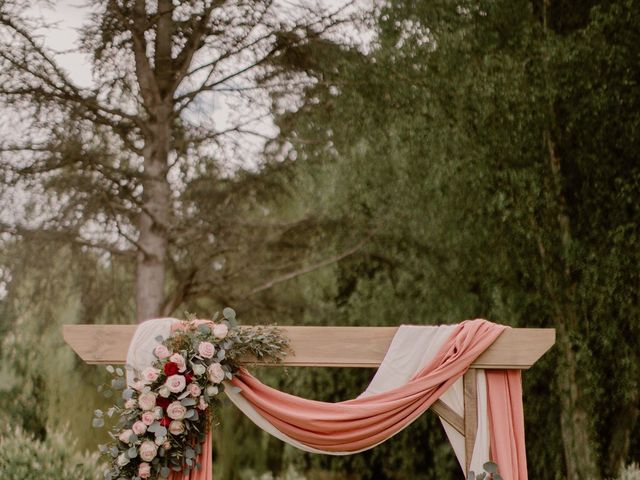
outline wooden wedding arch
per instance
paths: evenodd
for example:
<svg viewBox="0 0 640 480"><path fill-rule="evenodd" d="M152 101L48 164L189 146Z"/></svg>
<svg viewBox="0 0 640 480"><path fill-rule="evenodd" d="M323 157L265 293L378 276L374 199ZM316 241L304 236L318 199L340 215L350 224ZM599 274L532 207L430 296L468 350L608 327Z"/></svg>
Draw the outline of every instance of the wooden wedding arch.
<svg viewBox="0 0 640 480"><path fill-rule="evenodd" d="M333 367L379 367L398 327L344 327L288 326L280 328L290 340L293 352L279 366L305 367L310 366ZM468 472L477 430L476 369L512 369L527 370L555 344L555 329L516 328L505 330L489 349L482 353L463 377L464 393L464 415L460 416L438 399L430 409L465 437L466 468ZM125 364L128 348L137 325L63 325L63 338L83 360L90 364Z"/></svg>

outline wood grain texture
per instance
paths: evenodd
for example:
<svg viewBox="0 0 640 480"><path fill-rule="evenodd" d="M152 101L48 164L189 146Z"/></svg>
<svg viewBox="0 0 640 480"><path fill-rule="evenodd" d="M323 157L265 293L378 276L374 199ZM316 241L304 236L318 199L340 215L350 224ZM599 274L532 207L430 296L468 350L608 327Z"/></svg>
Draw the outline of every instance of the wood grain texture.
<svg viewBox="0 0 640 480"><path fill-rule="evenodd" d="M443 402L438 399L430 408L433 412L437 414L440 418L444 420L450 425L457 431L464 436L464 421L463 417L457 414L456 412Z"/></svg>
<svg viewBox="0 0 640 480"><path fill-rule="evenodd" d="M465 475L469 472L477 433L478 421L477 386L477 372L473 369L469 369L463 377L464 393L464 425L465 451L465 462L466 466Z"/></svg>
<svg viewBox="0 0 640 480"><path fill-rule="evenodd" d="M287 366L364 367L378 367L382 361L398 327L336 327L290 326L281 328L283 332L290 340L294 353L289 355L281 365ZM534 329L524 328L522 329L508 329L473 363L472 368L498 369L527 369L537 361L555 342L555 329ZM137 325L63 325L63 338L85 362L92 364L121 364L125 362L128 346Z"/></svg>

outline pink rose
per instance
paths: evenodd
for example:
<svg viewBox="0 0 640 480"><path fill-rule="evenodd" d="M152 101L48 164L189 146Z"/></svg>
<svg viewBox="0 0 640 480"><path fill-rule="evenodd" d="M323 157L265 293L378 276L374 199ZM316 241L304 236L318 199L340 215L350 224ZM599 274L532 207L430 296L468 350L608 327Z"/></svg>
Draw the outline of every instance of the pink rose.
<svg viewBox="0 0 640 480"><path fill-rule="evenodd" d="M121 442L129 444L131 436L134 435L134 431L130 429L126 429L120 433L118 437Z"/></svg>
<svg viewBox="0 0 640 480"><path fill-rule="evenodd" d="M208 404L207 403L205 400L204 396L200 396L199 401L197 408L200 410L205 410L208 408Z"/></svg>
<svg viewBox="0 0 640 480"><path fill-rule="evenodd" d="M187 410L180 402L176 401L170 404L167 408L167 413L168 417L174 420L180 420L184 419Z"/></svg>
<svg viewBox="0 0 640 480"><path fill-rule="evenodd" d="M149 463L143 462L139 465L138 473L138 477L145 479L149 478L151 475L151 467Z"/></svg>
<svg viewBox="0 0 640 480"><path fill-rule="evenodd" d="M169 390L170 392L174 393L178 393L184 390L186 383L186 378L182 375L177 374L171 376L166 379L165 385Z"/></svg>
<svg viewBox="0 0 640 480"><path fill-rule="evenodd" d="M165 441L162 446L165 450L169 450L171 447L171 445L169 441Z"/></svg>
<svg viewBox="0 0 640 480"><path fill-rule="evenodd" d="M196 397L200 396L201 392L201 389L199 385L195 383L190 383L187 388L188 391L191 396Z"/></svg>
<svg viewBox="0 0 640 480"><path fill-rule="evenodd" d="M138 403L141 409L145 411L152 410L156 405L156 395L151 392L145 392L140 395L138 399Z"/></svg>
<svg viewBox="0 0 640 480"><path fill-rule="evenodd" d="M180 435L185 432L185 426L183 422L179 420L174 420L170 423L168 431L173 435Z"/></svg>
<svg viewBox="0 0 640 480"><path fill-rule="evenodd" d="M135 434L139 436L144 434L147 430L147 426L144 422L140 421L137 421L133 424L132 429ZM149 412L144 412L147 413L151 413Z"/></svg>
<svg viewBox="0 0 640 480"><path fill-rule="evenodd" d="M213 335L218 339L223 339L227 336L228 332L228 328L226 324L216 324L213 328Z"/></svg>
<svg viewBox="0 0 640 480"><path fill-rule="evenodd" d="M140 445L139 450L139 454L141 459L146 462L153 460L157 453L157 446L153 441L147 440Z"/></svg>
<svg viewBox="0 0 640 480"><path fill-rule="evenodd" d="M225 373L222 368L220 364L216 362L211 364L208 368L208 373L210 381L217 384L223 381L225 377Z"/></svg>
<svg viewBox="0 0 640 480"><path fill-rule="evenodd" d="M186 364L185 360L183 356L177 353L174 353L174 354L170 356L169 361L174 363L178 365L179 372L184 372L186 369Z"/></svg>
<svg viewBox="0 0 640 480"><path fill-rule="evenodd" d="M161 371L157 369L152 367L148 367L144 369L143 369L141 373L142 379L145 383L151 383L158 379L159 374L160 372Z"/></svg>
<svg viewBox="0 0 640 480"><path fill-rule="evenodd" d="M198 346L198 351L201 356L205 358L212 358L215 352L215 348L213 344L209 342L201 342Z"/></svg>
<svg viewBox="0 0 640 480"><path fill-rule="evenodd" d="M136 404L136 402L133 398L129 398L131 399L126 400L124 404L125 409L131 409L135 408Z"/></svg>
<svg viewBox="0 0 640 480"><path fill-rule="evenodd" d="M141 419L144 424L148 426L152 424L155 420L156 419L155 415L153 411L146 411L142 413ZM155 409L156 408L161 408L159 407L154 407L154 411Z"/></svg>
<svg viewBox="0 0 640 480"><path fill-rule="evenodd" d="M154 354L157 358L161 359L165 359L171 355L171 353L166 346L162 345L157 345L154 350Z"/></svg>

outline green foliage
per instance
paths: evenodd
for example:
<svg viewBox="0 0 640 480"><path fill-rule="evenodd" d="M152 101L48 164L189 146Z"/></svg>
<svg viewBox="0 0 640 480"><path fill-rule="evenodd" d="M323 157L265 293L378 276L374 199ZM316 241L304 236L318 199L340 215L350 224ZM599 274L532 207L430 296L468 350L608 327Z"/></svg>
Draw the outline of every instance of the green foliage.
<svg viewBox="0 0 640 480"><path fill-rule="evenodd" d="M67 435L60 432L49 432L44 440L40 440L18 427L4 430L0 435L0 477L4 480L44 480L59 479L95 480L100 477L97 459L97 455L81 455L76 452L76 446Z"/></svg>

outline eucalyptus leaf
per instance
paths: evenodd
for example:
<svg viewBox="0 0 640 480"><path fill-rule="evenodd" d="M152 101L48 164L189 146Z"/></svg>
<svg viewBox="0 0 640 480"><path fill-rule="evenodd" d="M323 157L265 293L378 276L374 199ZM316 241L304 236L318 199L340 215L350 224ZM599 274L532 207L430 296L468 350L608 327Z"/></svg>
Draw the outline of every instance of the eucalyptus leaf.
<svg viewBox="0 0 640 480"><path fill-rule="evenodd" d="M132 447L127 450L127 456L131 459L136 458L138 454L137 449L136 447Z"/></svg>
<svg viewBox="0 0 640 480"><path fill-rule="evenodd" d="M104 419L100 417L96 418L94 418L92 422L92 427L96 428L100 428L104 426Z"/></svg>
<svg viewBox="0 0 640 480"><path fill-rule="evenodd" d="M227 307L223 309L223 313L222 311L224 317L229 320L234 320L236 317L236 312L232 309L233 308Z"/></svg>
<svg viewBox="0 0 640 480"><path fill-rule="evenodd" d="M189 406L193 406L197 403L195 399L191 397L187 397L189 398L183 398L180 403L184 406L186 407Z"/></svg>

